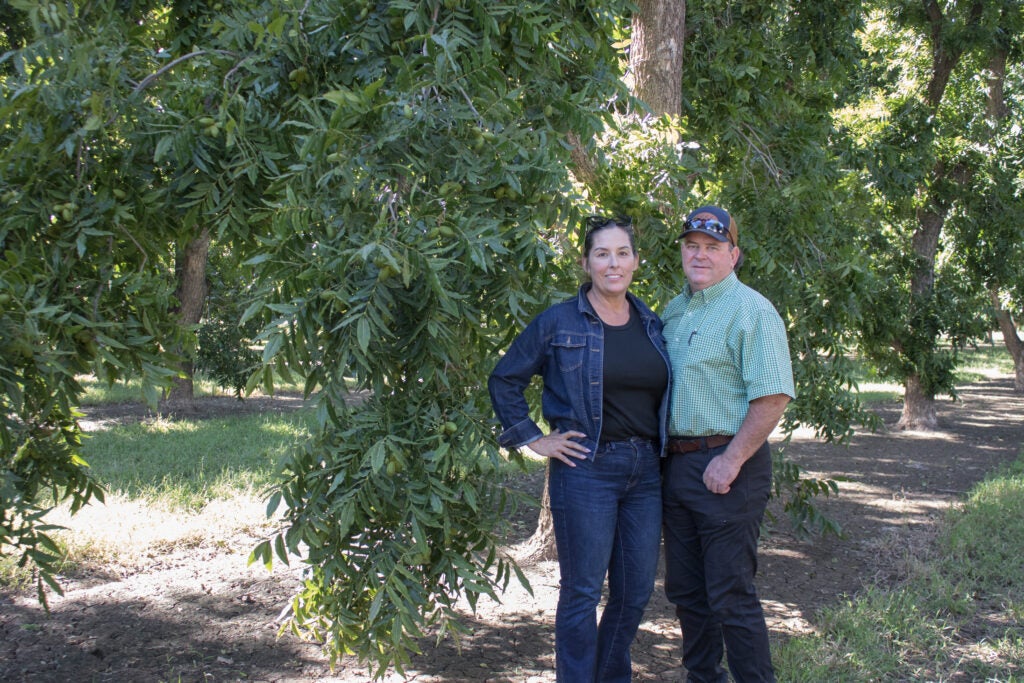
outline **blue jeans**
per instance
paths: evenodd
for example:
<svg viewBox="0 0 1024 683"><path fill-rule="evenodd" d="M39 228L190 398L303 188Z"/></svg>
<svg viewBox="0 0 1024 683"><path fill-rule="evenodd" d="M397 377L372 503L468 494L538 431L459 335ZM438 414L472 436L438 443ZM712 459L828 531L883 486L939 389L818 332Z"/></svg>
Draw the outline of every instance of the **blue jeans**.
<svg viewBox="0 0 1024 683"><path fill-rule="evenodd" d="M572 468L556 460L550 460L549 494L560 568L560 590L556 615L555 638L557 680L564 683L627 682L631 680L630 648L652 591L659 554L661 514L660 458L654 443L639 439L602 444L591 459L577 460ZM596 614L606 573L608 577L608 599L598 626Z"/></svg>
<svg viewBox="0 0 1024 683"><path fill-rule="evenodd" d="M683 660L690 683L725 683L728 679L722 666L723 652L727 654L730 674L737 683L773 683L775 679L770 655L768 631L754 582L757 566L757 546L761 523L770 492L772 468L769 446L766 442L743 466L729 493L722 495L709 492L701 479L710 459L724 451L726 447L670 456L665 465L663 497L666 564L665 589L669 601L675 604L683 635Z"/></svg>

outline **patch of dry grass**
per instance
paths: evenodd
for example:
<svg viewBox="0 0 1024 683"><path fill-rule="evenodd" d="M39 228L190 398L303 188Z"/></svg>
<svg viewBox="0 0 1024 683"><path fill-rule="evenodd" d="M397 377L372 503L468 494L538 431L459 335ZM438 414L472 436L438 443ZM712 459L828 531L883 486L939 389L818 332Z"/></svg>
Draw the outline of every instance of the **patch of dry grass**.
<svg viewBox="0 0 1024 683"><path fill-rule="evenodd" d="M108 497L106 503L93 503L71 516L67 508L59 508L52 513L49 521L67 527L53 536L66 551L65 574L79 575L132 573L151 563L155 557L185 548L228 547L235 551L248 553L257 538L271 533L276 522L265 516L265 502L252 496L240 495L214 500L199 511L173 509L160 503L114 495Z"/></svg>

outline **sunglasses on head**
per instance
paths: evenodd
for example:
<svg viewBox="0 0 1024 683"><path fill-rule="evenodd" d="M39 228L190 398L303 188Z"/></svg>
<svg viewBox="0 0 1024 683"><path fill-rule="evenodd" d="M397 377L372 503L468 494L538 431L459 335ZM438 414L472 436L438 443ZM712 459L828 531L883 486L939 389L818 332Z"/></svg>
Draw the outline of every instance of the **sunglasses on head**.
<svg viewBox="0 0 1024 683"><path fill-rule="evenodd" d="M689 231L696 230L710 232L727 237L732 244L732 239L728 226L713 218L706 219L702 218L693 218L685 221L683 225L683 235Z"/></svg>
<svg viewBox="0 0 1024 683"><path fill-rule="evenodd" d="M632 219L628 216L606 216L592 215L585 218L586 227L588 232L603 229L614 225L621 228L628 229L632 227Z"/></svg>

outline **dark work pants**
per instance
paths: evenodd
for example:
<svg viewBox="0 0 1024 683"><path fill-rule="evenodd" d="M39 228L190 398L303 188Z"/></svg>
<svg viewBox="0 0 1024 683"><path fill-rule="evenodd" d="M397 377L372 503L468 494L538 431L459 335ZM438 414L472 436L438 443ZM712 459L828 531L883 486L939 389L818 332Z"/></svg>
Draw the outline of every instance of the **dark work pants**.
<svg viewBox="0 0 1024 683"><path fill-rule="evenodd" d="M737 683L774 682L767 627L754 583L757 566L757 546L762 519L770 493L772 468L770 449L767 442L744 465L729 493L720 495L709 492L701 479L709 461L727 447L669 456L664 464L663 481L663 515L666 570L665 587L667 597L676 607L683 635L683 660L690 683L722 683L728 680L722 665L723 649L727 657L730 672Z"/></svg>

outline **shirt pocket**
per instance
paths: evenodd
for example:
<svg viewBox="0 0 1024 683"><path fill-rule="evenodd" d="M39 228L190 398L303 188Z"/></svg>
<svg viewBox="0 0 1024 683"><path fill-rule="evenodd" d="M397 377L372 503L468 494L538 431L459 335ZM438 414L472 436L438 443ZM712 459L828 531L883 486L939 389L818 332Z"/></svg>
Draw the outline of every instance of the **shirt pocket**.
<svg viewBox="0 0 1024 683"><path fill-rule="evenodd" d="M551 342L554 360L560 372L564 374L578 372L583 366L587 349L587 342L585 334L560 332L555 334Z"/></svg>

